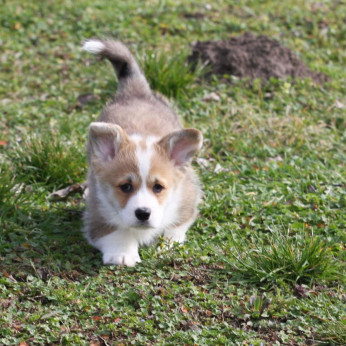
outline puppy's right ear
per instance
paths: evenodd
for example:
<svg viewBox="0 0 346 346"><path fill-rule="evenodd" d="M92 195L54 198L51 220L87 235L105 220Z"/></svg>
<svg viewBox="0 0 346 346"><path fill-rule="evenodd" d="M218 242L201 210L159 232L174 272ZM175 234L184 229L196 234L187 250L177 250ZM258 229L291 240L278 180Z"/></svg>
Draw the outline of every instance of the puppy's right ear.
<svg viewBox="0 0 346 346"><path fill-rule="evenodd" d="M126 139L126 135L120 126L114 124L99 122L92 122L89 127L89 145L88 149L90 157L100 160L105 163L110 161L114 159L120 147L122 142Z"/></svg>

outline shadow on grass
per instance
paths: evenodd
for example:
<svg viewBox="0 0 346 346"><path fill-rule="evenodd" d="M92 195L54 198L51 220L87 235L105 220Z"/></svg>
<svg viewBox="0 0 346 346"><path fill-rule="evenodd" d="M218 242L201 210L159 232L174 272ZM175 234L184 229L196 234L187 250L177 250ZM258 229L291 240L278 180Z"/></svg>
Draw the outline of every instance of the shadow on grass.
<svg viewBox="0 0 346 346"><path fill-rule="evenodd" d="M23 281L30 275L36 276L43 280L48 280L53 276L58 276L74 280L85 275L95 275L102 264L101 257L98 251L90 246L84 238L82 232L82 209L69 209L59 208L46 210L30 208L24 211L14 205L4 205L1 210L7 210L0 222L1 231L0 236L0 261L4 275L11 275L14 280Z"/></svg>

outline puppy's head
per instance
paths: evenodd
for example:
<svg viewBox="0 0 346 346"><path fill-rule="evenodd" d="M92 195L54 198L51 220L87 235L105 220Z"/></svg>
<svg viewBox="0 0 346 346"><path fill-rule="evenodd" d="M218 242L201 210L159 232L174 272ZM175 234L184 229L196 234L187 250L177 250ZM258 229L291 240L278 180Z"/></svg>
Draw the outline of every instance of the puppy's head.
<svg viewBox="0 0 346 346"><path fill-rule="evenodd" d="M176 204L179 203L179 193L177 187L185 169L194 154L202 146L202 135L197 129L186 129L173 132L162 138L148 137L144 138L139 135L128 136L122 128L114 124L95 122L89 126L89 158L97 183L97 197L106 217L108 222L124 228L162 228L174 221L174 212L177 208Z"/></svg>

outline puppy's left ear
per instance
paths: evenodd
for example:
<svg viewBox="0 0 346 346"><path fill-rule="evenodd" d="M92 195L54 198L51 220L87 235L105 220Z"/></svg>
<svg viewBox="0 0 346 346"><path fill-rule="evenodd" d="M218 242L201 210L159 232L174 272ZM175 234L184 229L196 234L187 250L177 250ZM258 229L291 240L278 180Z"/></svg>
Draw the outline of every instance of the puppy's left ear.
<svg viewBox="0 0 346 346"><path fill-rule="evenodd" d="M115 124L99 122L92 122L89 127L89 138L88 151L92 158L96 158L100 162L105 163L114 159L118 152L120 147L124 141L126 141L127 137L125 133L120 126Z"/></svg>
<svg viewBox="0 0 346 346"><path fill-rule="evenodd" d="M162 147L166 152L169 158L174 164L176 166L183 166L191 161L194 154L200 149L202 145L203 139L202 133L196 129L183 129L185 130L176 131L169 134L164 137L159 141L158 145Z"/></svg>

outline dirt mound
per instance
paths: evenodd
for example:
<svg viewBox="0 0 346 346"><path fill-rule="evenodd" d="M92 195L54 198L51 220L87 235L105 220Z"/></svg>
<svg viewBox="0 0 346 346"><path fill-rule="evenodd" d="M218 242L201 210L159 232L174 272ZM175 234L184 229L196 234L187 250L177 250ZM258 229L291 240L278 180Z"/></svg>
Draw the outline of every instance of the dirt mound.
<svg viewBox="0 0 346 346"><path fill-rule="evenodd" d="M290 50L282 45L277 41L266 36L260 36L256 37L250 33L245 33L244 35L231 38L224 41L212 41L198 42L193 45L193 50L188 60L193 66L200 60L208 65L211 69L207 76L212 74L225 75L233 75L242 78L247 78L251 81L258 77L264 81L268 80L272 77L280 79L290 76L294 79L301 78L301 79L309 77L316 83L323 83L328 81L329 79L326 75L312 71Z"/></svg>

